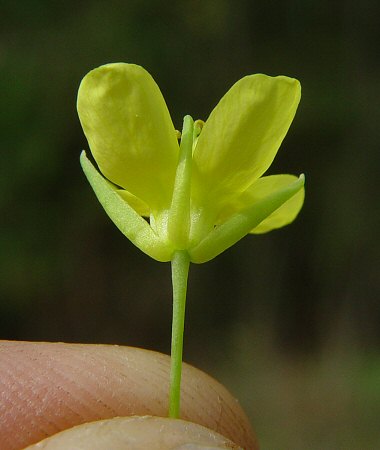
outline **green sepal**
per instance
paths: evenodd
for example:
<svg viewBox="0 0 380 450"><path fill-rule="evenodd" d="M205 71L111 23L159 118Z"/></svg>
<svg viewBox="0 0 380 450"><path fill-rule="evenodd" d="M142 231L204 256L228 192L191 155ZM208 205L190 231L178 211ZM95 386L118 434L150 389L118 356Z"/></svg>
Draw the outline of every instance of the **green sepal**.
<svg viewBox="0 0 380 450"><path fill-rule="evenodd" d="M180 147L179 156L169 216L168 225L168 230L170 239L176 247L177 250L182 249L186 249L188 245L190 226L190 206L191 184L192 149L194 138L194 121L190 115L185 116Z"/></svg>
<svg viewBox="0 0 380 450"><path fill-rule="evenodd" d="M213 231L206 236L198 245L188 251L192 262L197 263L201 263L209 261L221 253L241 239L257 226L267 217L298 192L304 186L305 178L303 173L295 182L269 195L262 200L236 214L219 226L215 227Z"/></svg>
<svg viewBox="0 0 380 450"><path fill-rule="evenodd" d="M85 174L99 201L110 218L119 229L132 243L149 256L158 261L165 262L170 261L172 256L173 250L170 244L160 239L150 226L148 222L137 213L117 192L119 188L104 178L92 164L87 157L85 151L82 151L80 158L81 165Z"/></svg>

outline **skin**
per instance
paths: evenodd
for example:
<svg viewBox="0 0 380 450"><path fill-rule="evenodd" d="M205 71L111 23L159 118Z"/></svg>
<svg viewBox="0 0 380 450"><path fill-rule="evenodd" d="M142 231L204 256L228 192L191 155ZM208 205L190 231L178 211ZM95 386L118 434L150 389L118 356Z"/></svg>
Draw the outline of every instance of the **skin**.
<svg viewBox="0 0 380 450"><path fill-rule="evenodd" d="M5 341L0 343L0 446L1 450L42 449L55 450L73 448L80 450L120 449L184 449L243 448L249 450L258 450L258 444L246 416L235 398L218 382L199 370L185 364L183 370L181 420L167 419L170 358L162 354L141 349L121 346L18 342Z"/></svg>

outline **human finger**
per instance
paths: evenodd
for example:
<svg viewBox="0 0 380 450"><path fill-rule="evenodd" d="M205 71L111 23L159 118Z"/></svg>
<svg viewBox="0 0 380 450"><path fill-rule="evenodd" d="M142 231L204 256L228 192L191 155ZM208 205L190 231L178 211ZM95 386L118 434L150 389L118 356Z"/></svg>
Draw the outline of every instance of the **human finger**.
<svg viewBox="0 0 380 450"><path fill-rule="evenodd" d="M170 358L162 354L145 350L121 346L47 343L13 342L0 342L0 448L4 450L18 450L63 430L83 423L120 416L141 416L148 415L166 417L168 408L168 387ZM219 383L204 373L184 363L181 397L181 418L204 426L220 433L245 449L257 449L257 443L247 418L235 398Z"/></svg>
<svg viewBox="0 0 380 450"><path fill-rule="evenodd" d="M84 450L102 450L106 449L119 450L192 450L201 449L205 450L224 449L242 449L230 440L215 432L200 425L181 420L149 416L134 416L130 417L121 417L87 423L65 430L29 447L24 450L65 450L69 449Z"/></svg>

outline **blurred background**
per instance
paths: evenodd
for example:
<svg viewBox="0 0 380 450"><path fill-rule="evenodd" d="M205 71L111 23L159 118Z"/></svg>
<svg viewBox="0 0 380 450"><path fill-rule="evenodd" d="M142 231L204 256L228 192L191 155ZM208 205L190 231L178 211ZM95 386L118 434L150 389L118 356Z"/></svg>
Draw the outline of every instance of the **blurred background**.
<svg viewBox="0 0 380 450"><path fill-rule="evenodd" d="M307 199L298 220L289 227L260 236L249 236L208 264L191 266L184 351L185 359L221 380L240 400L254 425L263 449L346 449L377 449L380 441L380 332L379 165L379 126L380 62L378 56L380 3L373 1L289 0L285 1L213 0L165 2L152 0L94 1L2 0L0 10L1 175L0 180L0 339L109 343L138 346L169 353L171 304L170 265L153 261L130 244L105 215L81 171L78 158L81 150L88 147L74 108L79 80L91 69L104 63L121 61L141 64L152 74L164 94L176 128L180 129L185 113L204 120L229 87L244 75L258 72L296 77L302 82L303 98L294 122L269 173L306 173Z"/></svg>

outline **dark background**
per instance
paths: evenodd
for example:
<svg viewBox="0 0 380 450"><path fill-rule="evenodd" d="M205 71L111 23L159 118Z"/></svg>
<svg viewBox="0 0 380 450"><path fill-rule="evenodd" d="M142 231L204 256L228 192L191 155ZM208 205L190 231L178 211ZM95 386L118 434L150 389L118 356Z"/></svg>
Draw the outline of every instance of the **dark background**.
<svg viewBox="0 0 380 450"><path fill-rule="evenodd" d="M373 1L288 0L284 1L213 0L168 2L156 1L2 1L0 9L0 118L1 142L0 191L0 339L112 343L139 346L169 353L171 310L170 265L154 262L131 245L104 214L82 172L78 160L81 149L88 147L75 111L76 93L81 79L90 69L108 62L132 62L144 66L155 78L167 101L175 126L180 129L184 114L204 119L229 87L242 76L258 72L296 77L302 82L303 96L296 118L269 173L306 173L307 199L299 217L292 226L265 235L247 237L210 263L191 267L185 340L185 360L218 377L242 402L257 431L263 449L375 449L380 441L378 422L380 411L380 256L378 240L379 220L379 125L380 63L378 55L380 3Z"/></svg>

